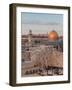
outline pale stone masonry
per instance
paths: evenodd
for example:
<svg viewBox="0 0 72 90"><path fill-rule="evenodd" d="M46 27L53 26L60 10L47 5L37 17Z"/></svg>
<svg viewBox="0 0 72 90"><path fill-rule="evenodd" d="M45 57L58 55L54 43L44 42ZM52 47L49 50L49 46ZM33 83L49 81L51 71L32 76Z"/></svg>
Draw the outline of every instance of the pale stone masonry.
<svg viewBox="0 0 72 90"><path fill-rule="evenodd" d="M36 70L37 68L41 69L45 67L49 67L47 66L54 67L63 68L63 53L58 51L54 48L52 46L48 46L40 45L41 46L34 47L30 47L30 52L29 50L30 55L28 56L26 52L26 54L27 58L31 60L30 61L23 64L22 63L22 68L23 76L25 72L30 70L34 70L34 66L36 66Z"/></svg>

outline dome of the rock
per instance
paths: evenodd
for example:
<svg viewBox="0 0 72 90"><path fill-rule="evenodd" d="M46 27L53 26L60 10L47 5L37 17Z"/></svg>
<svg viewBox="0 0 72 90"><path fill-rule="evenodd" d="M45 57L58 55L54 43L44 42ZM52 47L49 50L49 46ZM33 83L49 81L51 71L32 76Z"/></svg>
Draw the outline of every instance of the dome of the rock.
<svg viewBox="0 0 72 90"><path fill-rule="evenodd" d="M48 33L48 39L53 41L58 39L58 35L56 31L50 31L52 32Z"/></svg>

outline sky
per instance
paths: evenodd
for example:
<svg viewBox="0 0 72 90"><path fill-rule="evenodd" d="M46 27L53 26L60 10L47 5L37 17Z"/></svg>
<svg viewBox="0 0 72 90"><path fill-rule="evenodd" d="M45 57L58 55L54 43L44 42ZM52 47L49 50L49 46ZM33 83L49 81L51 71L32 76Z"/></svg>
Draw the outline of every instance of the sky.
<svg viewBox="0 0 72 90"><path fill-rule="evenodd" d="M63 26L63 15L61 14L57 14L43 13L36 13L26 12L22 12L21 15L21 20L22 30L22 34L27 34L28 33L30 29L34 32L32 33L40 33L38 34L42 33L46 33L51 31L51 29L55 29L59 34L62 34Z"/></svg>

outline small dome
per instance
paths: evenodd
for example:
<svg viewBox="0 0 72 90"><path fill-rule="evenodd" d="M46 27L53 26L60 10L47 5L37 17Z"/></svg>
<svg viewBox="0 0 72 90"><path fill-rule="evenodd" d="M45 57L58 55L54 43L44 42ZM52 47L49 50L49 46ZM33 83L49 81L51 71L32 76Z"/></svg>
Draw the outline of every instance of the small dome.
<svg viewBox="0 0 72 90"><path fill-rule="evenodd" d="M58 39L58 35L56 31L51 31L53 32L48 33L48 39L53 41Z"/></svg>

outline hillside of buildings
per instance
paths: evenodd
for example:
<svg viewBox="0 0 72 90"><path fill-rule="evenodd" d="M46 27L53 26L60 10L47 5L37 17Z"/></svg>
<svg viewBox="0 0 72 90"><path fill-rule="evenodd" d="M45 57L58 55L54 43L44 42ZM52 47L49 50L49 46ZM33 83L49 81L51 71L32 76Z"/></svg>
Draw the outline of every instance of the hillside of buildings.
<svg viewBox="0 0 72 90"><path fill-rule="evenodd" d="M62 35L61 37L59 37L57 32L55 31L50 32L47 36L47 34L39 34L37 35L32 33L32 31L30 30L28 35L22 35L22 40L20 41L22 41L21 45L22 43L21 50L22 48L21 52L22 56L21 65L22 63L21 68L22 72L21 73L22 76L44 76L49 75L47 76L52 75L63 75L63 39Z"/></svg>

